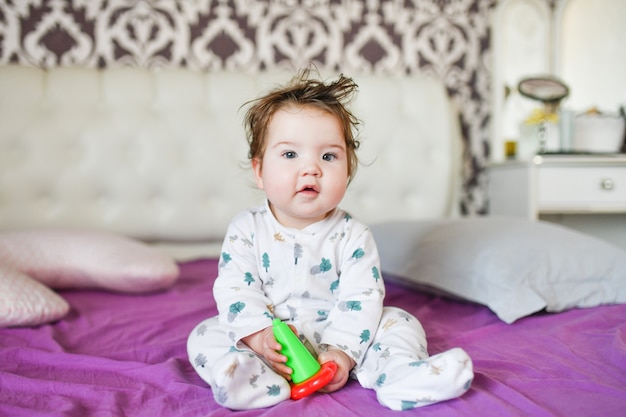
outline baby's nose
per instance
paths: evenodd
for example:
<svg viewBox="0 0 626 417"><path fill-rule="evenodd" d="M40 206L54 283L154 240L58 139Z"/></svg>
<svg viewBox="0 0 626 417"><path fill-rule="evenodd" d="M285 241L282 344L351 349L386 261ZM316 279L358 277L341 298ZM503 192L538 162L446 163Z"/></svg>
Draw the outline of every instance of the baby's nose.
<svg viewBox="0 0 626 417"><path fill-rule="evenodd" d="M320 176L321 174L321 169L319 164L315 161L308 161L304 164L303 169L303 174L305 175Z"/></svg>

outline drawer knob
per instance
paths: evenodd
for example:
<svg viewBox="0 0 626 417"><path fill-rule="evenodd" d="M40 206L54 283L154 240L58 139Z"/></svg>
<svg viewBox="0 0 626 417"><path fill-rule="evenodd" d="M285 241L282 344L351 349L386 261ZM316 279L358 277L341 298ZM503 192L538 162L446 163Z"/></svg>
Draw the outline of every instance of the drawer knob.
<svg viewBox="0 0 626 417"><path fill-rule="evenodd" d="M603 190L605 190L610 191L614 189L614 181L610 178L604 178L603 180L602 178L600 185Z"/></svg>

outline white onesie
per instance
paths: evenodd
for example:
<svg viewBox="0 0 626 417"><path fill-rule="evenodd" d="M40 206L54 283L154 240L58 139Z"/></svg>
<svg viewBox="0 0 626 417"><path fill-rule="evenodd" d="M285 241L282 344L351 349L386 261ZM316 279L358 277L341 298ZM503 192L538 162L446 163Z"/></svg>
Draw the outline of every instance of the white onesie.
<svg viewBox="0 0 626 417"><path fill-rule="evenodd" d="M374 389L381 403L395 410L412 408L456 397L468 390L473 376L471 361L465 352L457 348L429 358L426 349L426 339L421 324L410 314L400 309L383 307L385 291L375 242L369 229L338 208L328 217L301 230L284 227L277 221L267 205L241 212L231 222L223 245L214 292L219 314L200 323L189 336L188 352L191 363L202 378L211 385L217 402L231 409L242 409L267 407L289 398L289 384L243 343L240 339L270 326L275 316L292 324L306 337L307 345L317 355L329 345L341 349L357 363L351 373L364 387Z"/></svg>

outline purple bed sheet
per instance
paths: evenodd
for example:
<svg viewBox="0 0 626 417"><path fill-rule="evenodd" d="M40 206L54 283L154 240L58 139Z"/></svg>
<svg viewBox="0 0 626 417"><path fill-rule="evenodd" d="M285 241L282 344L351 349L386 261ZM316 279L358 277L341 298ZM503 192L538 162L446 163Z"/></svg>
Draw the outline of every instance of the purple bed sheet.
<svg viewBox="0 0 626 417"><path fill-rule="evenodd" d="M214 259L181 263L181 278L174 287L164 292L142 295L128 295L94 291L61 291L72 307L71 313L57 323L28 328L0 329L0 416L205 416L235 415L240 416L393 416L400 415L379 405L373 391L361 388L356 381L350 381L344 389L332 394L316 394L299 401L288 400L272 408L235 412L222 408L215 403L210 389L194 372L187 360L185 346L187 336L195 324L217 313L211 291L218 265ZM459 399L402 412L406 415L435 416L617 416L626 414L626 305L601 306L589 309L577 309L557 314L538 314L509 325L500 321L484 306L450 300L389 284L386 304L405 308L421 320L427 332L431 355L457 345L463 347L474 359L475 377L471 390Z"/></svg>

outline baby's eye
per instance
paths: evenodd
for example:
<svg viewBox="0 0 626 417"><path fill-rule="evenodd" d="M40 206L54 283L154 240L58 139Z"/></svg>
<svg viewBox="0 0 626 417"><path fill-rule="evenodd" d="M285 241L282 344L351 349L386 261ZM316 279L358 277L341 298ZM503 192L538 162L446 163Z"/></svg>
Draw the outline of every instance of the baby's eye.
<svg viewBox="0 0 626 417"><path fill-rule="evenodd" d="M291 159L296 158L297 154L296 152L292 151L286 151L284 152L283 152L282 156L288 159Z"/></svg>
<svg viewBox="0 0 626 417"><path fill-rule="evenodd" d="M325 161L332 161L336 159L337 157L337 155L333 153L327 153L323 155L322 158Z"/></svg>

